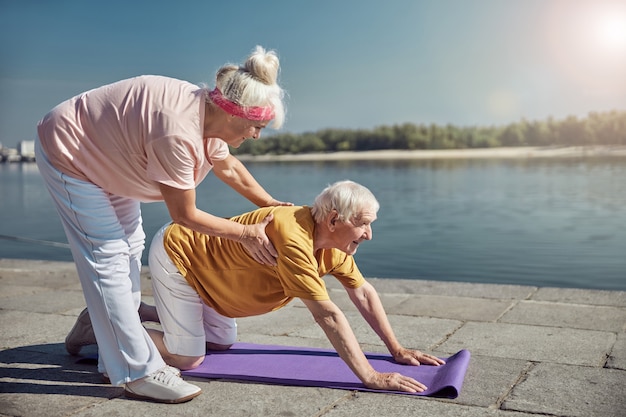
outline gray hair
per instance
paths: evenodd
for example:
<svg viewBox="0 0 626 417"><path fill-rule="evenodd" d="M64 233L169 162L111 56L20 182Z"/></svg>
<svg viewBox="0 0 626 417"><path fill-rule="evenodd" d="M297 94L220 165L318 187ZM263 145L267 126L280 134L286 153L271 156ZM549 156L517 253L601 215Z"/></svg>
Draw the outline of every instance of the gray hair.
<svg viewBox="0 0 626 417"><path fill-rule="evenodd" d="M373 209L376 213L379 209L379 203L371 191L367 188L355 182L348 180L343 180L335 183L326 187L315 199L312 209L312 214L316 222L320 223L333 209L337 211L340 219L344 221L351 219L365 209Z"/></svg>
<svg viewBox="0 0 626 417"><path fill-rule="evenodd" d="M262 46L256 46L243 65L226 64L216 72L216 86L227 99L241 106L248 107L273 107L275 117L270 124L277 129L283 125L285 119L284 92L277 82L280 66L279 60L275 51L266 51ZM206 86L202 88L208 93Z"/></svg>

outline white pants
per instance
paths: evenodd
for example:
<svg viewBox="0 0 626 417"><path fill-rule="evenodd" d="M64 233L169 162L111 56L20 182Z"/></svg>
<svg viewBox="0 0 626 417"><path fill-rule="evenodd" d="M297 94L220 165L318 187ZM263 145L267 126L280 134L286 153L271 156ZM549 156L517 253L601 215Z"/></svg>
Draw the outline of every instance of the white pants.
<svg viewBox="0 0 626 417"><path fill-rule="evenodd" d="M109 194L95 184L79 180L64 174L51 165L37 139L36 146L36 162L58 212L70 246L99 348L99 371L107 373L113 385L120 385L143 377L165 366L158 350L142 325L138 313L141 297L140 281L141 257L145 241L139 201Z"/></svg>
<svg viewBox="0 0 626 417"><path fill-rule="evenodd" d="M163 240L165 229L170 225L166 225L155 234L149 250L149 264L151 273L154 299L164 334L164 343L169 353L187 356L204 356L206 351L205 342L227 345L233 344L237 337L237 328L235 319L223 316L210 307L203 303L197 292L191 287L172 262L164 247Z"/></svg>

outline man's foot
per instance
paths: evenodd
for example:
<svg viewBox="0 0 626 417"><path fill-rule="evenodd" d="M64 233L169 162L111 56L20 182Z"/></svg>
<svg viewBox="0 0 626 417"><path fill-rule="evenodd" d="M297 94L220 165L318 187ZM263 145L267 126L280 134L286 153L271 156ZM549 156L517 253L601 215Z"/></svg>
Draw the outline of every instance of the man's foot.
<svg viewBox="0 0 626 417"><path fill-rule="evenodd" d="M88 310L85 308L79 315L75 324L65 339L65 344L67 352L72 355L78 355L78 354L83 346L95 344L97 343L89 315Z"/></svg>
<svg viewBox="0 0 626 417"><path fill-rule="evenodd" d="M200 388L185 381L180 377L180 371L176 368L170 366L166 366L147 376L126 384L125 395L130 398L165 403L176 404L188 401L202 393Z"/></svg>
<svg viewBox="0 0 626 417"><path fill-rule="evenodd" d="M75 324L67 336L65 341L66 349L71 355L78 355L82 347L83 346L97 344L95 336L88 311L86 307L79 315ZM138 311L141 321L144 322L150 321L159 323L159 319L155 306L150 306L142 301Z"/></svg>

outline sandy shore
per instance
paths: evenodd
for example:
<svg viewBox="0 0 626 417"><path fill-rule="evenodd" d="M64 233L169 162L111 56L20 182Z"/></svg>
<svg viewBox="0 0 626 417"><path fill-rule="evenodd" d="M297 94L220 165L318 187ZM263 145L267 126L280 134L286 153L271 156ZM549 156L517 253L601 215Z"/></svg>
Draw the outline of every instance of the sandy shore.
<svg viewBox="0 0 626 417"><path fill-rule="evenodd" d="M261 155L257 156L247 155L237 155L241 161L317 161L340 160L389 160L412 159L449 159L492 158L526 158L567 157L626 156L626 146L598 146L594 147L510 147L475 149L429 150L381 150L377 151L318 153L287 155Z"/></svg>

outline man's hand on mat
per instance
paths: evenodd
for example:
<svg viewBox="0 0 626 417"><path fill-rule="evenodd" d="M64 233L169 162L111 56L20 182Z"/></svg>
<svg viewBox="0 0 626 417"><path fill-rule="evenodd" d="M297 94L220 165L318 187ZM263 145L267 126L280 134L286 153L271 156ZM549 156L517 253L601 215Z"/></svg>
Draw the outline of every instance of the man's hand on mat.
<svg viewBox="0 0 626 417"><path fill-rule="evenodd" d="M419 366L421 364L431 365L438 366L446 363L435 356L429 354L425 354L420 351L401 348L398 352L393 353L394 359L397 363Z"/></svg>
<svg viewBox="0 0 626 417"><path fill-rule="evenodd" d="M427 387L414 379L398 373L384 373L374 372L369 382L363 382L367 387L371 389L388 390L408 392L412 393L425 391Z"/></svg>

